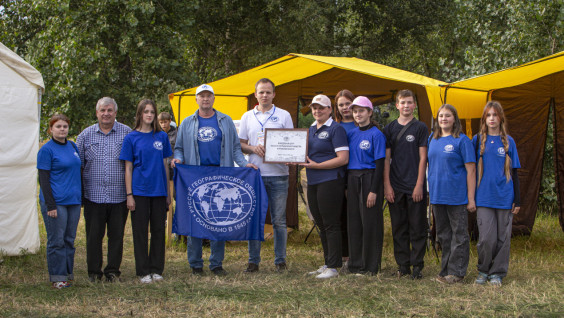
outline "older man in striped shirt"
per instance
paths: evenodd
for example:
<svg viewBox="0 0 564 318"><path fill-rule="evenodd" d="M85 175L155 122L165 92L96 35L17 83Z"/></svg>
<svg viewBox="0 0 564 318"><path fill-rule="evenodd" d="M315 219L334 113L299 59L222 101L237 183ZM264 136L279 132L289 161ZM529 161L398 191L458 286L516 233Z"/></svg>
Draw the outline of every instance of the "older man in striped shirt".
<svg viewBox="0 0 564 318"><path fill-rule="evenodd" d="M85 129L77 138L77 144L82 163L83 175L84 214L87 240L87 265L89 278L91 282L99 281L105 275L106 281L113 282L119 281L121 263L122 259L124 230L128 214L125 185L124 162L119 160L123 139L132 129L116 121L117 103L111 97L103 97L97 103L96 107L97 123ZM103 258L102 253L102 242L107 228L108 241L107 264L102 273Z"/></svg>

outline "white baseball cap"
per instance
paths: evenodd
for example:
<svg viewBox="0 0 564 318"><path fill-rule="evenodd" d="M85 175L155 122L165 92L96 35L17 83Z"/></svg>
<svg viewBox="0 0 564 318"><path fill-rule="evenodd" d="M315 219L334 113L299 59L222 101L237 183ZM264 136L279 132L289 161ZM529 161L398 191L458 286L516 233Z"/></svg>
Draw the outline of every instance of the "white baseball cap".
<svg viewBox="0 0 564 318"><path fill-rule="evenodd" d="M204 91L208 91L214 94L213 88L209 85L207 84L203 84L199 86L196 91L196 95L197 95Z"/></svg>
<svg viewBox="0 0 564 318"><path fill-rule="evenodd" d="M315 104L318 104L325 107L331 107L331 101L326 95L320 94L314 97L310 105L310 107Z"/></svg>

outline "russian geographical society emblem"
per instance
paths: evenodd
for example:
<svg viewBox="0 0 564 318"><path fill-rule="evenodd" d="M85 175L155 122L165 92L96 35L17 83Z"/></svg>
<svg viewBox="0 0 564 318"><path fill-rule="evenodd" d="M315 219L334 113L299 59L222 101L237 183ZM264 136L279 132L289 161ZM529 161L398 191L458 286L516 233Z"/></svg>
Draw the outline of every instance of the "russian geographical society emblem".
<svg viewBox="0 0 564 318"><path fill-rule="evenodd" d="M329 133L326 131L324 131L320 133L319 132L318 139L327 139L329 137Z"/></svg>
<svg viewBox="0 0 564 318"><path fill-rule="evenodd" d="M205 126L207 127L201 127L198 131L198 140L201 142L209 142L214 140L217 135L217 131L213 127L209 127Z"/></svg>
<svg viewBox="0 0 564 318"><path fill-rule="evenodd" d="M370 147L370 142L367 140L362 140L359 145L360 149L364 150L368 150Z"/></svg>
<svg viewBox="0 0 564 318"><path fill-rule="evenodd" d="M455 147L451 144L447 144L444 148L444 152L448 153L453 152L454 148Z"/></svg>
<svg viewBox="0 0 564 318"><path fill-rule="evenodd" d="M156 141L153 142L153 147L158 150L162 150L163 149L163 145L161 141L156 140Z"/></svg>
<svg viewBox="0 0 564 318"><path fill-rule="evenodd" d="M505 151L504 147L499 147L497 150L498 156L505 157Z"/></svg>
<svg viewBox="0 0 564 318"><path fill-rule="evenodd" d="M187 197L189 210L192 215L194 220L203 227L214 232L221 232L226 233L243 228L249 223L253 216L257 207L256 197L254 188L250 184L245 181L235 177L226 175L220 175L216 176L209 176L203 177L193 182L188 188L188 193Z"/></svg>

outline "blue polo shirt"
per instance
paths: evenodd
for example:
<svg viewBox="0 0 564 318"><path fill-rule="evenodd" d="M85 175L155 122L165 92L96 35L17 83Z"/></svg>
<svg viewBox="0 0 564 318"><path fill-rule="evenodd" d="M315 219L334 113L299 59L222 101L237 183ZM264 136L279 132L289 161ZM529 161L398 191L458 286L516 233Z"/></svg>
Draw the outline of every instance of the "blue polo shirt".
<svg viewBox="0 0 564 318"><path fill-rule="evenodd" d="M167 196L167 183L165 167L163 160L173 155L167 133L161 131L156 133L150 132L145 133L134 130L125 137L122 146L121 153L119 159L132 162L133 166L132 179L132 191L133 195L150 197Z"/></svg>
<svg viewBox="0 0 564 318"><path fill-rule="evenodd" d="M483 167L483 174L479 186L477 182L476 197L476 206L498 209L511 209L514 199L513 179L507 180L504 169L506 153L500 136L493 136L487 135L485 145L484 155L482 155ZM511 169L521 168L516 146L512 137L507 136L509 147L507 154L511 160ZM472 142L476 153L477 163L480 156L480 145L478 145L477 136L474 136Z"/></svg>
<svg viewBox="0 0 564 318"><path fill-rule="evenodd" d="M209 118L204 118L198 115L198 146L200 157L200 164L208 166L220 166L221 152L222 132L218 125L217 114L215 111L213 116Z"/></svg>
<svg viewBox="0 0 564 318"><path fill-rule="evenodd" d="M318 130L316 121L309 129L308 146L308 157L312 160L319 163L327 161L337 157L336 152L341 151L349 150L346 132L341 125L329 118ZM337 179L345 176L346 168L347 165L331 169L306 169L306 173L309 185L313 185Z"/></svg>
<svg viewBox="0 0 564 318"><path fill-rule="evenodd" d="M460 205L468 204L467 189L467 173L465 163L475 163L475 158L474 149L470 140L467 136L461 133L457 139L452 136L441 137L435 140L431 135L428 152L428 175L430 202L431 204Z"/></svg>
<svg viewBox="0 0 564 318"><path fill-rule="evenodd" d="M349 157L348 170L376 169L375 161L382 158L385 158L386 154L386 139L384 135L377 127L373 127L367 130L362 131L357 127L348 132L347 135L349 143Z"/></svg>
<svg viewBox="0 0 564 318"><path fill-rule="evenodd" d="M71 141L67 141L64 145L51 140L42 146L37 155L37 169L50 171L50 183L52 194L57 205L72 205L81 204L81 162L76 145ZM40 196L40 200L44 202L43 196L41 191Z"/></svg>

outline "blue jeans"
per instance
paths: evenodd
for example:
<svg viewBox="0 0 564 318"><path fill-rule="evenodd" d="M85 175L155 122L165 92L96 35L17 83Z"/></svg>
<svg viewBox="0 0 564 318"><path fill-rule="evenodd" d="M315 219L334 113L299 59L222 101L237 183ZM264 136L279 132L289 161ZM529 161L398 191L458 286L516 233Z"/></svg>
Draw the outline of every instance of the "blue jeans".
<svg viewBox="0 0 564 318"><path fill-rule="evenodd" d="M47 244L46 249L48 270L51 282L55 282L73 280L74 276L73 272L75 249L74 244L80 215L81 205L69 205L67 206L57 205L57 217L54 218L47 215L47 208L44 202L40 202L41 209L47 234Z"/></svg>
<svg viewBox="0 0 564 318"><path fill-rule="evenodd" d="M191 268L203 268L202 249L202 240L203 239L189 236L187 238L187 254L189 263ZM225 241L214 241L210 240L211 253L209 260L209 266L210 270L220 267L222 267L222 263L224 258L225 246Z"/></svg>
<svg viewBox="0 0 564 318"><path fill-rule="evenodd" d="M264 176L262 179L267 193L272 225L273 224L275 264L285 263L286 255L287 236L286 215L286 204L288 193L288 176ZM249 263L259 264L261 260L260 255L261 245L261 241L253 240L248 243L249 255Z"/></svg>

